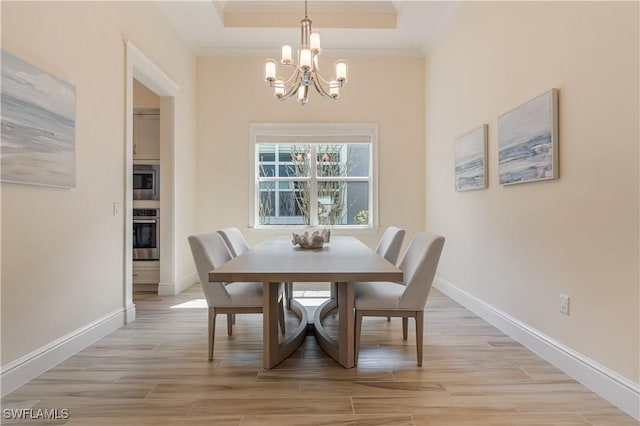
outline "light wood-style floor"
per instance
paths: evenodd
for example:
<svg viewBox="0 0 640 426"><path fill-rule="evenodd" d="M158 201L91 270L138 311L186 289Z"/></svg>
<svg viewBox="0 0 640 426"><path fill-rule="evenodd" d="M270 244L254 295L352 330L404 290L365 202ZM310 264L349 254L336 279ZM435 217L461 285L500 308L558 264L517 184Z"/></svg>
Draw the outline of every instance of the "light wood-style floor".
<svg viewBox="0 0 640 426"><path fill-rule="evenodd" d="M430 296L425 317L424 366L416 366L414 328L410 321L409 341L402 341L401 319L365 318L361 351L358 367L346 371L321 351L311 335L296 354L274 369L261 369L261 315L238 315L233 337L226 337L226 316L220 316L217 327L214 362L207 362L207 313L199 284L175 297L162 297L146 294L136 294L137 320L87 348L4 398L2 408L68 408L70 419L56 423L39 420L35 424L105 425L386 425L638 425L635 420L434 289ZM293 330L294 316L287 320Z"/></svg>

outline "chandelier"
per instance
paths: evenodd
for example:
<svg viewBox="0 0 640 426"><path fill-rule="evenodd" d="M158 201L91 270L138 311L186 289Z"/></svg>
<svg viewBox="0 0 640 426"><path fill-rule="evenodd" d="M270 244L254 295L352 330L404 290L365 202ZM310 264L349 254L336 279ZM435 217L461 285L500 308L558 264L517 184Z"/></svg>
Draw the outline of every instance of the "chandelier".
<svg viewBox="0 0 640 426"><path fill-rule="evenodd" d="M292 69L291 75L286 79L276 76L277 63L275 59L267 59L265 65L265 80L274 90L274 94L277 99L282 100L292 97L297 93L298 101L302 106L307 104L310 87L313 86L320 95L333 99L338 99L340 90L347 81L347 64L345 60L340 59L335 62L335 77L329 81L325 80L318 72L318 57L321 53L319 33L311 33L311 22L307 15L307 1L305 0L305 18L300 21L301 27L301 40L297 56L297 64L292 57L292 47L286 44L282 46L282 53L281 64Z"/></svg>

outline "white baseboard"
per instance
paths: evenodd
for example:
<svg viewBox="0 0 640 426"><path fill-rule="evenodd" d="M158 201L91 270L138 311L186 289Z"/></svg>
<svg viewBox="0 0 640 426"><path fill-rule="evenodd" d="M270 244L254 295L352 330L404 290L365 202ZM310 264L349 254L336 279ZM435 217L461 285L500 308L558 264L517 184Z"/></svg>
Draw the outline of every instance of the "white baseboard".
<svg viewBox="0 0 640 426"><path fill-rule="evenodd" d="M162 282L158 284L158 295L163 296L172 296L176 295L180 293L198 281L197 273L193 273L184 277L175 283L162 283Z"/></svg>
<svg viewBox="0 0 640 426"><path fill-rule="evenodd" d="M513 317L438 277L434 280L434 287L449 297L462 305L532 351L636 419L640 421L640 385L623 377L593 360L579 353Z"/></svg>
<svg viewBox="0 0 640 426"><path fill-rule="evenodd" d="M1 395L4 396L88 346L118 329L125 323L125 309L118 309L42 347L37 349L6 365L1 367Z"/></svg>
<svg viewBox="0 0 640 426"><path fill-rule="evenodd" d="M193 273L188 275L182 278L178 283L177 288L177 293L175 294L178 294L185 290L191 286L195 283L199 281L199 280L198 276L196 272Z"/></svg>
<svg viewBox="0 0 640 426"><path fill-rule="evenodd" d="M125 324L128 324L134 322L136 318L136 309L135 304L131 303L131 304L127 305L125 309Z"/></svg>
<svg viewBox="0 0 640 426"><path fill-rule="evenodd" d="M176 288L175 283L171 282L159 282L158 285L157 289L159 297L160 296L173 296L177 294L176 292Z"/></svg>

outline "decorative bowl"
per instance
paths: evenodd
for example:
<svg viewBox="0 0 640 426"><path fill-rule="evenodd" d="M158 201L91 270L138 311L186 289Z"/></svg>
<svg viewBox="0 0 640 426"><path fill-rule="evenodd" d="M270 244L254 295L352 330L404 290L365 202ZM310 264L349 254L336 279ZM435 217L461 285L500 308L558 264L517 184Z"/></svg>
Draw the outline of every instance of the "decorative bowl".
<svg viewBox="0 0 640 426"><path fill-rule="evenodd" d="M314 231L310 236L308 232L305 232L302 234L293 233L292 245L298 245L304 249L315 249L322 248L324 244L330 242L330 230L326 229L320 231Z"/></svg>

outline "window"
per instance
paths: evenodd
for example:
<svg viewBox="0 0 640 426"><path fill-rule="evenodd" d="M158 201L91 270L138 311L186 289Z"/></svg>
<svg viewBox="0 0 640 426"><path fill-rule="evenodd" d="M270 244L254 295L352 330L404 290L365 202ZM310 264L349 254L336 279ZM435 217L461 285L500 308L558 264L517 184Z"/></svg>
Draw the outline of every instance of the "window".
<svg viewBox="0 0 640 426"><path fill-rule="evenodd" d="M264 228L284 226L293 227L318 226L329 227L372 227L375 223L377 201L375 195L375 141L377 130L374 125L318 124L252 124L251 129L252 163L253 179L251 191L252 214L250 220L255 227Z"/></svg>

